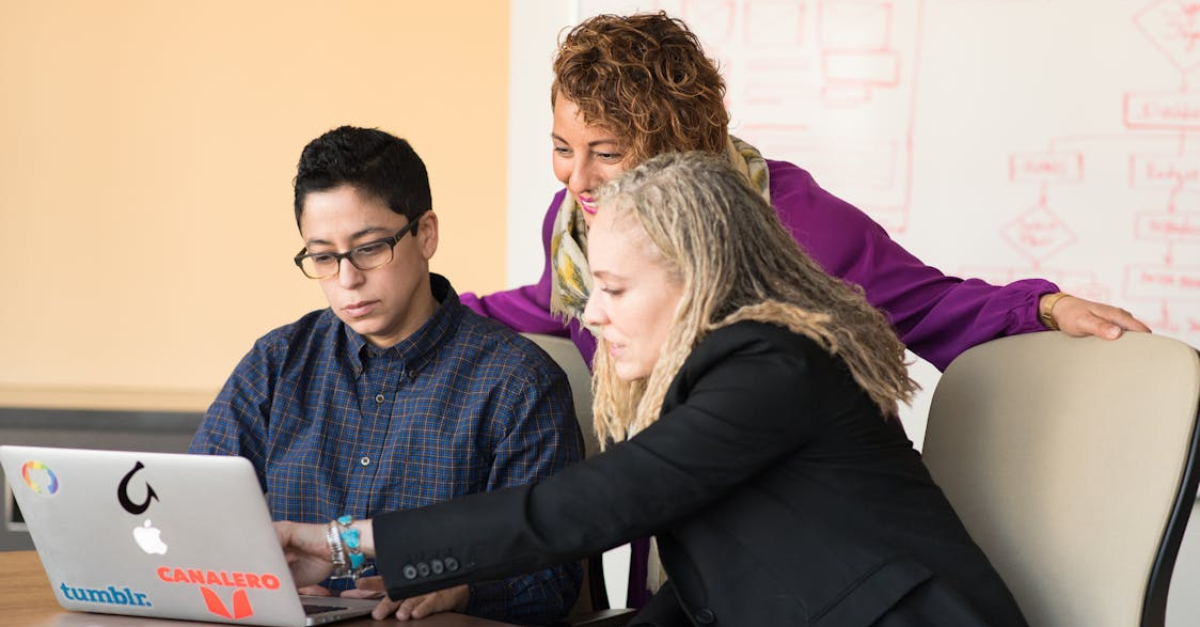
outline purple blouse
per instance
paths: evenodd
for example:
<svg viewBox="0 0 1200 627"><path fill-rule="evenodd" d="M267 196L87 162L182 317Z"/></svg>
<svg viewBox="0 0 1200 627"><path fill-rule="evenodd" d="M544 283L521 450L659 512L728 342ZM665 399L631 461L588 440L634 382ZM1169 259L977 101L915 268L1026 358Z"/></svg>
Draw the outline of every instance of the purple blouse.
<svg viewBox="0 0 1200 627"><path fill-rule="evenodd" d="M955 278L926 265L890 238L884 229L863 212L819 187L808 172L787 162L768 160L771 198L781 220L799 244L826 272L862 287L869 302L886 314L905 346L941 370L966 349L998 337L1044 330L1036 315L1040 295L1059 291L1053 283L1038 279L1019 280L1004 286L993 286L981 280ZM546 263L538 283L481 297L468 293L461 296L462 303L484 316L491 317L520 332L569 335L589 365L596 347L595 338L574 319L566 325L550 312L551 266L549 251L553 226L565 189L554 196L544 220L542 235Z"/></svg>

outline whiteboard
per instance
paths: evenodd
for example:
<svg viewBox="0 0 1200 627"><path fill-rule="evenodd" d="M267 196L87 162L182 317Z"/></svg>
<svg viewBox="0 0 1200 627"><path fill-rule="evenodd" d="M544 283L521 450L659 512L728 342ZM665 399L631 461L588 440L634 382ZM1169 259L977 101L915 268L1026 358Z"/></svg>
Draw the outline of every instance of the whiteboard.
<svg viewBox="0 0 1200 627"><path fill-rule="evenodd" d="M733 133L759 147L768 158L789 160L810 171L822 186L868 213L912 253L949 274L1003 283L1026 277L1049 278L1070 293L1128 308L1158 332L1200 347L1200 3L1169 0L663 0L633 3L618 0L513 0L508 277L513 286L533 282L541 269L539 229L550 195L560 187L550 174L550 64L560 29L591 15L662 9L687 21L726 76ZM920 361L911 370L926 390L901 417L919 448L937 370Z"/></svg>

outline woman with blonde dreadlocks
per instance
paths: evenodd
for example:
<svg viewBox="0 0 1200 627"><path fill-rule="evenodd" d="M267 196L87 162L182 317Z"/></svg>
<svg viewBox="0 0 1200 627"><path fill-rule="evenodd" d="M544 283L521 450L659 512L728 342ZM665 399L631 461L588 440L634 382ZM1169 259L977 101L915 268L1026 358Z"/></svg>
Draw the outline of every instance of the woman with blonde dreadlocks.
<svg viewBox="0 0 1200 627"><path fill-rule="evenodd" d="M591 228L588 262L595 288L582 316L600 337L594 373L594 410L607 450L542 482L355 522L363 552L374 556L388 594L394 599L577 559L648 534L657 538L668 580L631 625L820 625L853 627L1025 625L1008 589L962 525L895 420L897 405L915 390L903 362L903 348L882 314L869 305L858 290L826 274L795 243L769 205L726 160L691 152L654 157L605 187L598 196L601 210ZM320 581L330 573L333 548L325 526L276 523L298 583Z"/></svg>

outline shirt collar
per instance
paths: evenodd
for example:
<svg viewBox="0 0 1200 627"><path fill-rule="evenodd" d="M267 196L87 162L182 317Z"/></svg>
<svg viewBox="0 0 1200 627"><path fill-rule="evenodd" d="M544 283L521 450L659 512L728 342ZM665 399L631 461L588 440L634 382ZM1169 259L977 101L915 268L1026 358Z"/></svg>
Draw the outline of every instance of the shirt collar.
<svg viewBox="0 0 1200 627"><path fill-rule="evenodd" d="M368 358L372 352L382 355L389 355L406 363L411 376L415 376L433 356L437 348L444 344L459 324L463 312L457 293L446 278L436 273L430 273L431 290L435 299L439 304L432 315L415 333L388 349L376 349L361 335L339 320L345 334L348 359L357 374L364 368L364 358Z"/></svg>

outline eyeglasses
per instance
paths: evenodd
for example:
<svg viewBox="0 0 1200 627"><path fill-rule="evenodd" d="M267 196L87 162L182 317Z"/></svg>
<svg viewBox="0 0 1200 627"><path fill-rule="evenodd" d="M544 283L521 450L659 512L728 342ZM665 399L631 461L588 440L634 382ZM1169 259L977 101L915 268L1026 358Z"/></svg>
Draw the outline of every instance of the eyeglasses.
<svg viewBox="0 0 1200 627"><path fill-rule="evenodd" d="M393 259L394 247L406 234L415 229L424 212L421 212L393 236L365 243L343 253L329 252L307 253L307 248L303 248L294 258L294 262L309 279L320 280L336 277L340 272L342 259L348 259L355 268L361 271L368 271L384 266Z"/></svg>

